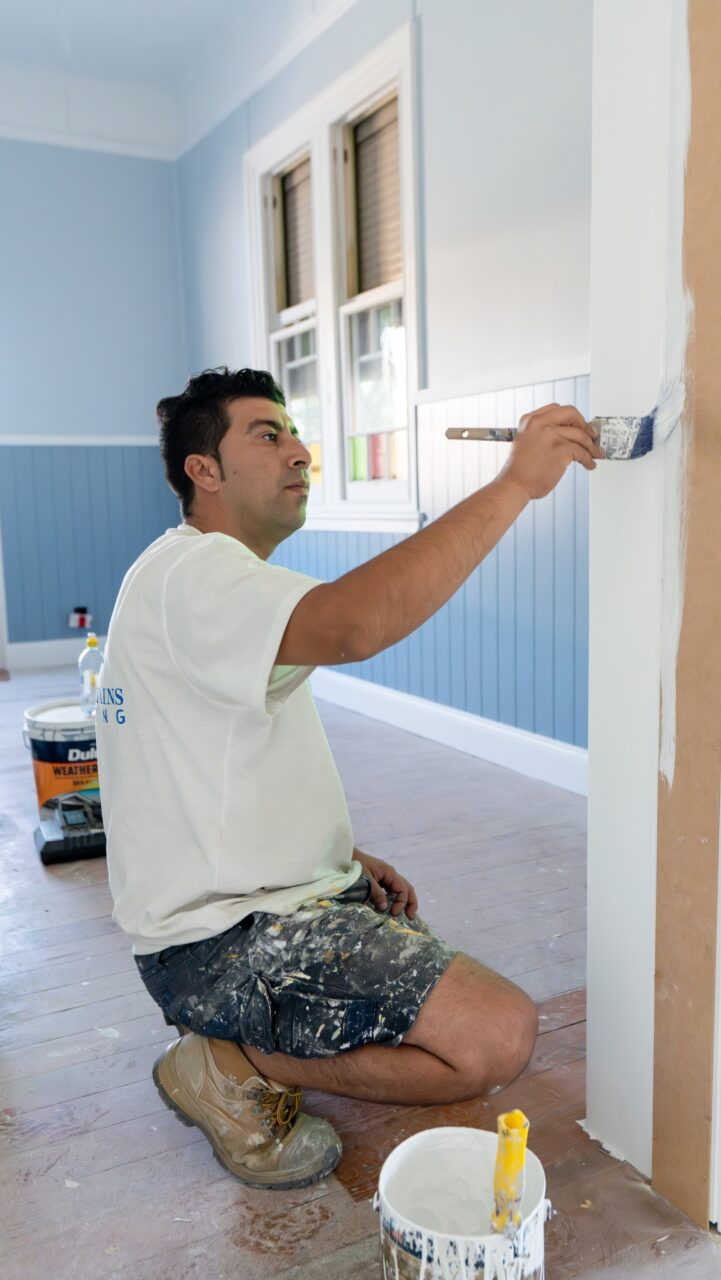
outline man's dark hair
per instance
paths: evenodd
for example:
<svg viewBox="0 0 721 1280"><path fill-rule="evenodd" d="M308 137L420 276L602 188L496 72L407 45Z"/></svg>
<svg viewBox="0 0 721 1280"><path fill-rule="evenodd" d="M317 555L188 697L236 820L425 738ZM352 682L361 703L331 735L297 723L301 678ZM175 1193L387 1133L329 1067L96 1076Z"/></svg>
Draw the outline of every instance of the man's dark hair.
<svg viewBox="0 0 721 1280"><path fill-rule="evenodd" d="M232 371L225 367L206 370L190 378L181 394L164 398L157 405L156 416L160 426L160 448L168 483L179 499L183 516L192 514L194 485L184 468L186 458L191 454L210 455L219 465L224 479L218 446L231 425L226 407L235 399L247 397L261 397L285 406L285 395L270 373L246 368Z"/></svg>

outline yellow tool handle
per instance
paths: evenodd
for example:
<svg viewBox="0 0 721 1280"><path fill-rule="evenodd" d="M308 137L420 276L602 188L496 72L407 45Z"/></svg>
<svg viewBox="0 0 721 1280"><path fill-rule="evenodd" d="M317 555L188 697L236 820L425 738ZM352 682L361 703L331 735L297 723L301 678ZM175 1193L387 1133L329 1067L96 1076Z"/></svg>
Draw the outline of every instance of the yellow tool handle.
<svg viewBox="0 0 721 1280"><path fill-rule="evenodd" d="M494 1178L494 1197L495 1205L491 1220L492 1231L512 1235L521 1223L520 1207L525 1185L526 1150L529 1127L529 1121L522 1111L515 1110L498 1117L498 1147Z"/></svg>

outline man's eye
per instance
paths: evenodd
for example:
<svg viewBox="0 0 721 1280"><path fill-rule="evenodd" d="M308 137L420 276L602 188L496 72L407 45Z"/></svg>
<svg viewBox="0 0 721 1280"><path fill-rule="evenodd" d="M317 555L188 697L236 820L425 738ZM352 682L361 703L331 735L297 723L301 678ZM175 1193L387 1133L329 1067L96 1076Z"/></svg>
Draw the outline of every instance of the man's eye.
<svg viewBox="0 0 721 1280"><path fill-rule="evenodd" d="M275 441L278 437L278 433L272 432L264 433L262 438L267 438L269 437Z"/></svg>

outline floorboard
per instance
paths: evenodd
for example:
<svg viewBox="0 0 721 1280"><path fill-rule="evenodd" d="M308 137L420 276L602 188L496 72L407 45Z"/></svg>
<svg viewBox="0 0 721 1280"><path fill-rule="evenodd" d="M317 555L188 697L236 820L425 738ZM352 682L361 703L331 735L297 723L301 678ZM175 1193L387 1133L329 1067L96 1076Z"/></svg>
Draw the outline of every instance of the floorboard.
<svg viewBox="0 0 721 1280"><path fill-rule="evenodd" d="M394 862L416 884L425 917L458 948L509 975L539 1002L540 1033L533 1059L519 1081L498 1096L449 1107L386 1106L308 1093L307 1109L329 1117L342 1135L346 1154L335 1175L320 1186L282 1194L251 1192L224 1173L199 1131L184 1127L164 1108L151 1082L151 1065L170 1034L137 977L127 941L113 923L104 859L42 868L31 841L36 815L30 758L21 741L23 709L34 702L75 693L74 672L59 670L17 676L0 687L0 1005L3 1009L0 1064L0 1237L4 1242L2 1274L8 1280L121 1278L125 1280L254 1280L261 1277L302 1280L379 1280L378 1223L370 1205L382 1160L405 1136L447 1123L493 1128L500 1111L520 1105L532 1119L531 1145L544 1164L557 1215L547 1227L547 1280L590 1275L606 1280L687 1275L693 1280L721 1273L721 1255L714 1238L700 1232L652 1191L635 1171L609 1157L583 1131L585 1068L585 805L579 798L333 706L319 705L348 795L358 846Z"/></svg>

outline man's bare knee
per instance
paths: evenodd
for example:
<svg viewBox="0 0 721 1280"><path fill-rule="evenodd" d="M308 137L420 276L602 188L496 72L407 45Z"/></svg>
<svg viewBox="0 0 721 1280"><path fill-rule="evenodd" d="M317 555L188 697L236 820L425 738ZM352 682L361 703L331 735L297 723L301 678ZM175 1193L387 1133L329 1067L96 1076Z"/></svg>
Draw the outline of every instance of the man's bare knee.
<svg viewBox="0 0 721 1280"><path fill-rule="evenodd" d="M513 983L465 956L457 956L438 984L405 1042L413 1042L442 1057L455 1069L456 1097L478 1096L508 1083L521 1073L530 1059L536 1041L538 1022L536 1008L528 996Z"/></svg>

